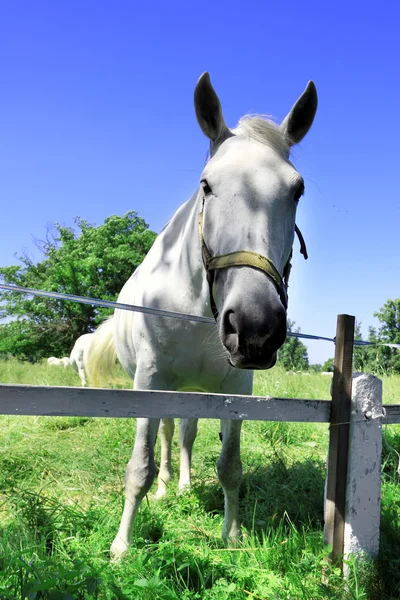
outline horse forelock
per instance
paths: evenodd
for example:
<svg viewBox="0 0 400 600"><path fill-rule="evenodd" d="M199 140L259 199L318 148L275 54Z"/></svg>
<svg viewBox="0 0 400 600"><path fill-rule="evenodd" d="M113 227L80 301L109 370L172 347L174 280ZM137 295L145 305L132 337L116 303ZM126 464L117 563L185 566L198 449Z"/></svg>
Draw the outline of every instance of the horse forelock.
<svg viewBox="0 0 400 600"><path fill-rule="evenodd" d="M239 121L237 127L231 130L234 135L239 135L249 139L253 139L263 144L270 146L280 154L285 157L288 157L290 153L290 144L288 139L280 128L269 116L263 115L244 115Z"/></svg>

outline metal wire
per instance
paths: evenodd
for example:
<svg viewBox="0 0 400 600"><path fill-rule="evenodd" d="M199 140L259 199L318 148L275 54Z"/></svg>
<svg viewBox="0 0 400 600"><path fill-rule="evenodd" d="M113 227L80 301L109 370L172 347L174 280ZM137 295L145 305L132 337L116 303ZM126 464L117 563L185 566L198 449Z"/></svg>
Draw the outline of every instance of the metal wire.
<svg viewBox="0 0 400 600"><path fill-rule="evenodd" d="M214 325L215 321L212 317L208 317L147 307L140 306L93 298L55 292L48 292L19 286L0 283L0 289L7 291L28 294L36 296L46 297L59 300L63 300L107 308L126 310L146 314L162 317L171 318ZM327 337L301 333L288 332L286 336L295 338L326 341L335 343L335 338L331 338ZM359 346L385 346L400 349L400 344L380 343L377 344L360 340L354 340L354 345Z"/></svg>

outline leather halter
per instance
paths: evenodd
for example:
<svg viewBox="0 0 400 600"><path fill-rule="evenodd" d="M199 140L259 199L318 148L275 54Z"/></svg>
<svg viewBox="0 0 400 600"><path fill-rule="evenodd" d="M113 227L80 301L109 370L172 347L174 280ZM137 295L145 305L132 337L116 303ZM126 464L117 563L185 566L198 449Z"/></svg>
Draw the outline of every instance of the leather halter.
<svg viewBox="0 0 400 600"><path fill-rule="evenodd" d="M292 251L283 272L283 278L272 261L268 258L252 251L243 250L213 257L207 247L203 234L203 216L205 200L205 195L203 195L202 206L201 212L199 213L198 226L203 262L206 272L210 296L210 305L215 321L218 317L218 310L213 295L213 286L215 274L215 270L237 266L248 266L263 271L274 284L285 310L287 310L288 304L288 296L287 291L291 265ZM308 255L304 239L297 225L295 225L295 232L299 238L300 246L300 253L307 259Z"/></svg>

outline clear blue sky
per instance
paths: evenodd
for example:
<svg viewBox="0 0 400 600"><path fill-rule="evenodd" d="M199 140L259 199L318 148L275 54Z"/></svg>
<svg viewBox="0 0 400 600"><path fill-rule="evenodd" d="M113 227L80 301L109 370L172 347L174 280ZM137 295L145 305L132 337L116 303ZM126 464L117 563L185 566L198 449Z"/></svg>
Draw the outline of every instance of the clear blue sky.
<svg viewBox="0 0 400 600"><path fill-rule="evenodd" d="M364 334L375 321L372 314L388 299L400 296L400 251L399 247L400 191L399 175L400 39L399 31L400 5L394 2L250 2L171 2L37 1L31 3L20 1L0 3L0 265L14 264L14 252L34 251L32 236L43 237L47 223L57 221L70 226L76 214L100 225L106 216L135 209L157 232L196 188L208 145L196 122L193 107L193 89L199 75L207 69L222 102L227 123L233 127L240 116L249 111L268 113L282 120L310 78L315 81L319 95L319 109L311 132L295 152L294 162L306 180L306 193L298 209L298 222L307 242L310 258L306 263L296 249L291 282L289 315L304 332L334 336L337 313L354 314L361 323ZM311 362L319 362L333 355L333 345L316 341L308 346Z"/></svg>

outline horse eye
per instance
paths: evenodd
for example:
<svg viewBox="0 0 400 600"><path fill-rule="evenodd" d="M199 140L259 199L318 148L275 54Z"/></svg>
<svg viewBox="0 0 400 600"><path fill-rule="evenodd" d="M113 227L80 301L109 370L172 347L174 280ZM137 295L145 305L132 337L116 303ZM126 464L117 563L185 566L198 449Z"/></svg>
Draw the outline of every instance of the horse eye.
<svg viewBox="0 0 400 600"><path fill-rule="evenodd" d="M211 188L206 180L202 180L201 183L201 185L203 189L204 193L206 196L211 194L212 193L212 189Z"/></svg>

